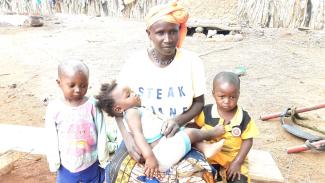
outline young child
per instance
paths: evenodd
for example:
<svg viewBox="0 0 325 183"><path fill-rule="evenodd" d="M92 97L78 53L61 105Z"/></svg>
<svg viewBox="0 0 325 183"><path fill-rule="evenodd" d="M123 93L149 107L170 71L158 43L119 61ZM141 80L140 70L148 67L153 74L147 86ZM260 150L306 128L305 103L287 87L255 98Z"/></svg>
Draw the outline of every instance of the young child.
<svg viewBox="0 0 325 183"><path fill-rule="evenodd" d="M96 97L98 100L98 107L107 113L111 116L123 116L129 130L133 135L136 144L139 148L145 160L145 175L151 178L158 174L158 171L163 172L167 171L171 166L175 164L191 150L191 143L197 143L204 140L210 140L224 133L223 128L224 127L218 126L209 130L203 130L191 128L186 128L176 133L173 137L167 138L162 135L161 131L164 121L164 117L156 115L152 111L145 108L146 107L141 107L141 101L138 95L131 91L129 87L119 85L113 81L112 84L103 84L100 93ZM219 151L223 143L223 141L216 143L199 143L197 147L208 157Z"/></svg>
<svg viewBox="0 0 325 183"><path fill-rule="evenodd" d="M57 172L57 183L80 182L86 182L99 183L104 181L104 168L108 159L109 153L107 149L107 142L105 124L103 120L102 112L96 108L96 101L94 97L85 97L88 88L89 72L88 67L83 63L79 61L70 61L59 64L58 69L57 85L61 88L63 94L62 98L50 102L47 108L45 122L48 137L47 158L49 165L50 171ZM99 164L103 167L102 169Z"/></svg>
<svg viewBox="0 0 325 183"><path fill-rule="evenodd" d="M239 78L236 74L229 72L221 72L214 77L213 84L213 89L212 93L216 103L214 104L206 105L200 115L195 120L197 125L205 129L210 129L217 125L223 125L226 132L221 136L215 139L217 141L221 139L225 139L224 145L221 151L216 153L216 154L208 159L210 164L219 164L225 171L220 172L223 179L229 182L249 182L248 170L246 157L253 144L253 138L258 135L258 131L254 121L248 114L248 113L237 105L240 93L240 82Z"/></svg>

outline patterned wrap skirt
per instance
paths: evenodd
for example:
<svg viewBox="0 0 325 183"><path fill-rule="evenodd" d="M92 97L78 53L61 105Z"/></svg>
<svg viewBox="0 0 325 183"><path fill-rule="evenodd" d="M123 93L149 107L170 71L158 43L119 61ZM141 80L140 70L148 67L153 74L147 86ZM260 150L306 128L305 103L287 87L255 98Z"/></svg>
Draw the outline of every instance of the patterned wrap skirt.
<svg viewBox="0 0 325 183"><path fill-rule="evenodd" d="M106 181L109 183L126 183L130 182L135 183L147 182L154 183L190 183L194 182L203 183L213 183L214 179L211 168L204 156L197 150L193 149L177 164L172 167L166 172L162 172L159 176L152 179L147 178L144 174L144 166L138 163L129 156L126 147L123 142L115 153L105 171L106 177Z"/></svg>

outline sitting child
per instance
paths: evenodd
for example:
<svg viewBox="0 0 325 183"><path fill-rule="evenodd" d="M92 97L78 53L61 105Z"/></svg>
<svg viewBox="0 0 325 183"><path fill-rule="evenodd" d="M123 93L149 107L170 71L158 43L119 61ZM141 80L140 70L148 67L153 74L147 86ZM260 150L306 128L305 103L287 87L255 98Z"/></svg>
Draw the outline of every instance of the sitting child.
<svg viewBox="0 0 325 183"><path fill-rule="evenodd" d="M89 72L88 67L83 63L79 61L70 61L61 63L58 67L58 74L57 85L61 88L63 95L62 99L57 99L50 102L47 108L45 122L48 139L47 158L49 165L50 171L54 172L58 171L56 183L84 182L101 183L104 181L104 168L107 163L109 153L107 147L106 129L103 119L102 112L96 108L96 101L94 97L85 97L88 88ZM102 169L99 165L103 167Z"/></svg>
<svg viewBox="0 0 325 183"><path fill-rule="evenodd" d="M107 113L111 116L123 116L124 120L127 124L127 127L134 137L136 145L138 146L145 160L145 175L151 178L158 175L158 172L164 172L179 161L184 156L190 151L192 143L196 143L200 142L197 147L200 150L208 157L218 152L223 144L223 140L217 143L205 143L200 141L206 140L210 140L224 133L223 127L217 126L209 130L203 130L191 128L186 128L178 132L172 137L166 138L160 133L164 122L164 116L160 116L145 108L146 107L141 107L141 101L138 95L131 91L129 87L124 87L119 85L113 81L111 84L103 84L100 93L96 97L98 100L98 107Z"/></svg>
<svg viewBox="0 0 325 183"><path fill-rule="evenodd" d="M213 84L213 89L212 93L216 103L214 104L206 105L200 115L195 120L196 124L200 127L207 129L213 128L217 125L223 125L225 129L225 134L215 139L217 141L221 139L226 139L220 152L218 152L213 156L208 158L209 164L216 164L222 167L224 171L220 171L223 180L227 180L229 182L251 182L248 173L247 159L246 157L252 146L253 142L253 138L257 136L258 130L253 119L248 114L248 113L238 106L237 103L240 93L240 82L239 78L236 74L229 72L221 72L214 77Z"/></svg>

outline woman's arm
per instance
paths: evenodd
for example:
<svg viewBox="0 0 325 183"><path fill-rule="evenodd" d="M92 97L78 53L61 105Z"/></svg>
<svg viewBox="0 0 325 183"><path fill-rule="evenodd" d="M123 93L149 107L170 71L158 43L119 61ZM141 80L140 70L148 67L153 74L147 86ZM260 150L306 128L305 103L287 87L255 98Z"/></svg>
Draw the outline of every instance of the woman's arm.
<svg viewBox="0 0 325 183"><path fill-rule="evenodd" d="M167 120L162 128L162 130L163 134L167 137L172 137L179 129L179 127L184 125L191 120L201 112L204 106L204 95L201 95L201 96L194 98L193 97L193 102L191 106L188 110L181 114L177 116L173 119Z"/></svg>
<svg viewBox="0 0 325 183"><path fill-rule="evenodd" d="M180 115L176 116L175 121L181 126L185 125L185 124L191 120L201 112L204 106L204 95L201 95L201 96L194 98L193 97L193 102L190 108L186 111Z"/></svg>
<svg viewBox="0 0 325 183"><path fill-rule="evenodd" d="M139 149L136 145L134 140L131 134L126 131L126 128L123 122L122 117L115 117L115 119L117 123L117 125L121 133L125 144L128 151L128 152L133 159L140 163L142 163L144 162L143 158Z"/></svg>

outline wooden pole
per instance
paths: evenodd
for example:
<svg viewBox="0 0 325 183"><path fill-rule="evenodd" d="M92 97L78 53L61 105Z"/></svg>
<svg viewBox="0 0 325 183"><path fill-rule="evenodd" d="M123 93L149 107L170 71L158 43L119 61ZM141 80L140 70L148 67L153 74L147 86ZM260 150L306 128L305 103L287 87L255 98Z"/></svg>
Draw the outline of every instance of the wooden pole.
<svg viewBox="0 0 325 183"><path fill-rule="evenodd" d="M301 152L304 151L311 149L305 144L301 145L288 148L287 151L288 154ZM325 140L320 140L316 142L312 142L311 144L317 148L320 148L321 146L325 146Z"/></svg>
<svg viewBox="0 0 325 183"><path fill-rule="evenodd" d="M298 113L309 112L307 111L315 110L323 108L325 108L325 103L321 103L323 104L319 104L314 106L309 107L305 107L297 108L295 111ZM279 113L275 113L266 115L262 115L261 114L260 119L264 121L267 120L274 118L280 117L282 114L282 112L277 112Z"/></svg>

